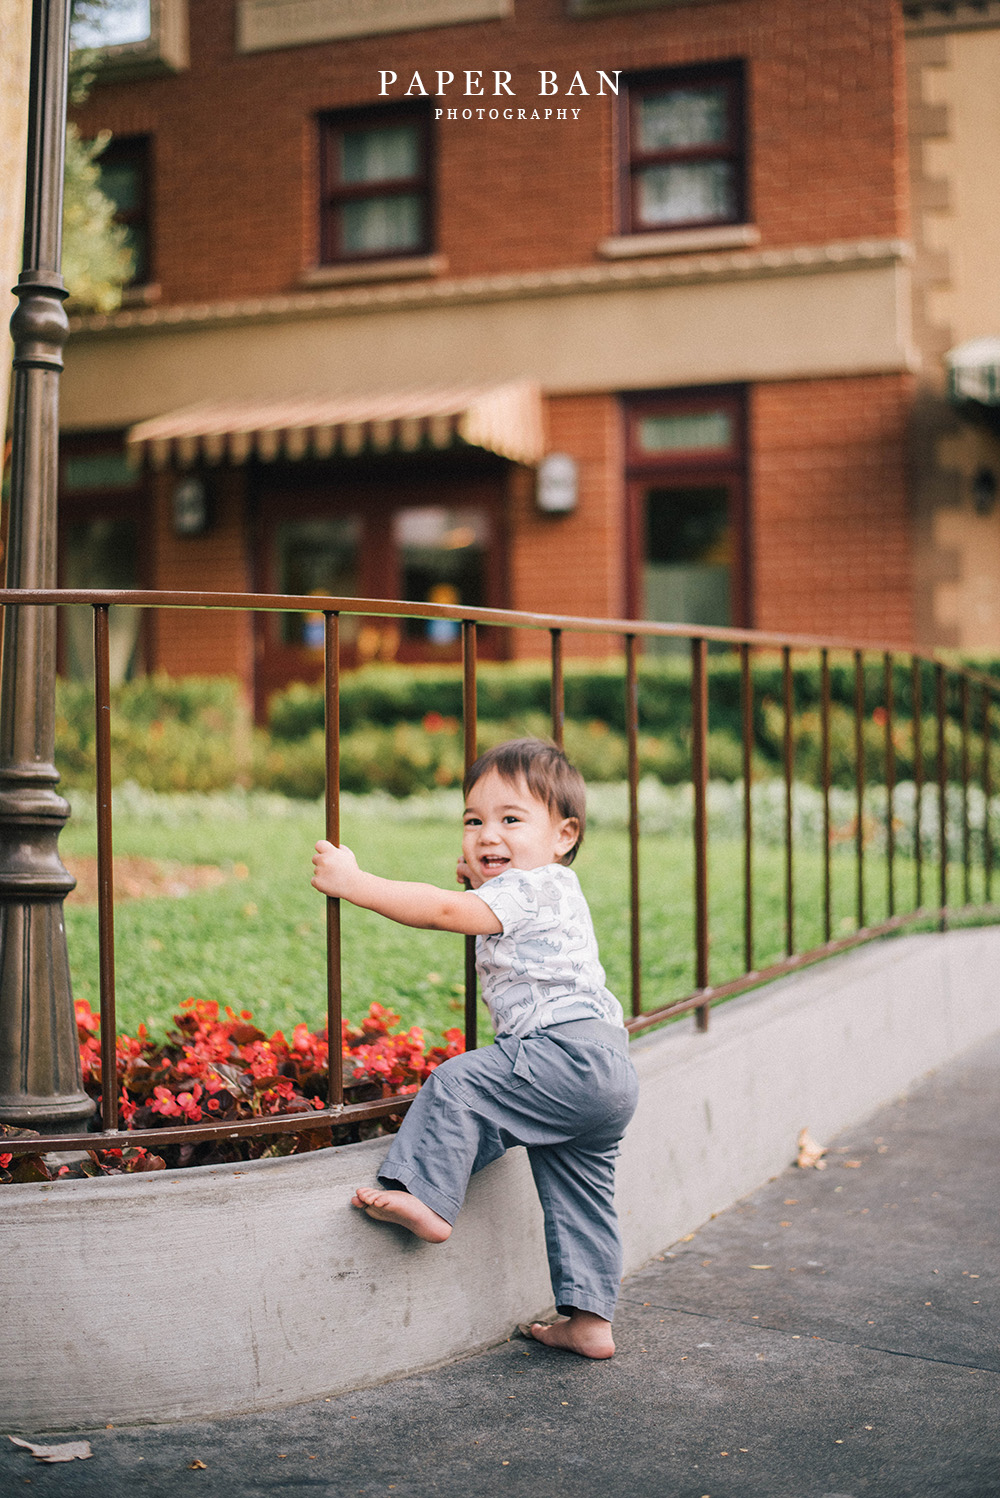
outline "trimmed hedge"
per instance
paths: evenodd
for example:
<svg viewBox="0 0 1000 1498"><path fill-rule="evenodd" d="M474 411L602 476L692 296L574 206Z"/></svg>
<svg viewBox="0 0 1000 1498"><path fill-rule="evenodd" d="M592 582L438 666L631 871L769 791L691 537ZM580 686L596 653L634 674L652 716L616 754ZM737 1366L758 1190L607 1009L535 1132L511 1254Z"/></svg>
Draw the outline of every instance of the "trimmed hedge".
<svg viewBox="0 0 1000 1498"><path fill-rule="evenodd" d="M252 730L238 683L230 679L153 676L122 685L113 692L111 722L113 778L158 791L211 791L239 784L311 799L322 793L325 769L322 690L299 684L274 697L267 730ZM341 693L341 771L344 790L383 790L397 797L462 783L461 670L449 667L416 668L373 666L344 676ZM619 662L567 665L565 749L589 782L620 781L627 773L623 678ZM690 776L690 666L683 656L641 662L639 693L639 756L641 773L675 785ZM513 736L550 733L548 668L545 662L482 666L478 686L480 743L485 748ZM709 656L709 775L733 781L742 775L740 677L738 660L729 652ZM88 685L60 681L57 691L57 763L65 786L92 789L96 781L93 693ZM754 660L753 769L757 777L781 773L784 736L783 683L779 656ZM854 659L843 654L831 661L831 772L835 785L852 785L855 776ZM814 656L794 666L796 775L817 783L821 772L820 677ZM885 739L882 663L876 659L866 668L863 737L866 781L885 779ZM897 779L913 778L914 768L909 667L896 671L894 741ZM933 680L924 673L922 746L926 778L936 775L936 722L927 714L933 703ZM949 717L945 741L951 776L957 772L961 750L960 723ZM972 774L981 766L982 738L975 729L968 737ZM992 784L1000 786L1000 741L991 747ZM979 702L975 694L973 721L978 726Z"/></svg>
<svg viewBox="0 0 1000 1498"><path fill-rule="evenodd" d="M345 675L341 682L340 717L342 732L367 724L390 726L402 722L421 723L430 709L445 717L460 718L462 709L462 672L459 666L412 667L373 665ZM481 664L477 677L478 712L483 720L513 720L550 712L548 663ZM639 665L640 728L650 732L686 733L690 723L690 666L686 653L644 660ZM566 718L587 722L595 720L624 731L624 674L620 661L569 662L563 672ZM296 684L271 698L268 726L275 739L295 742L324 726L322 687ZM711 726L739 737L741 729L740 667L734 651L719 652L708 655ZM782 666L779 654L757 652L754 660L755 732L762 733L764 706L783 702ZM793 684L796 712L819 709L821 697L820 670L816 651L807 656L793 655ZM831 700L853 714L855 695L854 661L848 652L830 653ZM876 656L865 665L865 700L868 713L884 702L883 662ZM901 720L912 712L911 676L908 661L894 675L895 709ZM933 673L924 668L922 708L926 714L933 706ZM1000 680L1000 659L968 662Z"/></svg>
<svg viewBox="0 0 1000 1498"><path fill-rule="evenodd" d="M251 784L251 730L248 712L237 682L227 678L178 678L158 675L137 678L112 690L110 726L113 777L116 784L130 780L146 788L161 791L206 791ZM59 680L56 692L56 762L65 786L92 789L96 786L96 734L94 696L91 684Z"/></svg>

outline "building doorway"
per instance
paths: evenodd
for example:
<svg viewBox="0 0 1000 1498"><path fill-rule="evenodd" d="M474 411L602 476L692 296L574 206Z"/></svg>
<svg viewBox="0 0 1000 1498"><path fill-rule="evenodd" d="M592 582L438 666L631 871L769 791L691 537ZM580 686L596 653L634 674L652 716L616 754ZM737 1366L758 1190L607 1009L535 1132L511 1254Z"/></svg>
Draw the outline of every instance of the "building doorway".
<svg viewBox="0 0 1000 1498"><path fill-rule="evenodd" d="M741 391L717 391L632 397L626 402L629 525L628 610L632 617L694 625L747 625L751 621L744 463L744 404ZM650 642L650 649L670 649L672 641Z"/></svg>
<svg viewBox="0 0 1000 1498"><path fill-rule="evenodd" d="M506 606L506 500L509 463L492 455L475 452L456 459L366 462L260 471L254 476L256 585L265 592L399 600L476 608ZM342 663L349 667L390 660L411 664L460 661L462 629L458 620L343 616L340 634ZM271 695L295 681L316 681L323 673L324 627L321 612L301 612L256 617L256 712L262 718ZM484 659L499 657L505 649L501 631L480 630L478 646Z"/></svg>

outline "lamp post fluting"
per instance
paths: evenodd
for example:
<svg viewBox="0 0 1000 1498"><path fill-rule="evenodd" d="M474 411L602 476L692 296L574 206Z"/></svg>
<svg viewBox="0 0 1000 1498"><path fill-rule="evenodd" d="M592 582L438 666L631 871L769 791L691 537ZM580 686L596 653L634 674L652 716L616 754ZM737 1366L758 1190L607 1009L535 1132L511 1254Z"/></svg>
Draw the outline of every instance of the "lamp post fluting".
<svg viewBox="0 0 1000 1498"><path fill-rule="evenodd" d="M57 838L69 815L69 805L58 793L55 763L55 611L52 607L18 606L6 609L0 689L0 1121L52 1131L83 1123L94 1108L82 1087L62 904L75 882L60 860ZM61 272L62 208L70 0L34 0L33 10L23 269L14 290L19 302L9 324L14 345L12 458L6 581L9 588L55 588L56 554L59 377L68 329Z"/></svg>

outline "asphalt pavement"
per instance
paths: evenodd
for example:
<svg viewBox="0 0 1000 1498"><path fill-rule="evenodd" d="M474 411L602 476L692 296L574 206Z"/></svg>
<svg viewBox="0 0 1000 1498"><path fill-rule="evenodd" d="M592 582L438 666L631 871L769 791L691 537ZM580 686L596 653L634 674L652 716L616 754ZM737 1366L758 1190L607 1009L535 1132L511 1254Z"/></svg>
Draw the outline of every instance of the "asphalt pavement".
<svg viewBox="0 0 1000 1498"><path fill-rule="evenodd" d="M179 1425L109 1428L87 1433L93 1457L45 1467L4 1439L0 1448L0 1493L81 1498L189 1498L262 1498L289 1493L331 1498L480 1498L911 1498L1000 1498L1000 1224L1000 1035L947 1066L828 1145L827 1169L788 1170L627 1279L615 1327L619 1351L610 1363L590 1363L513 1337L487 1352L421 1375L280 1411ZM213 1355L192 1323L190 1356L176 1377L197 1380L199 1364ZM54 1431L34 1441L79 1440Z"/></svg>

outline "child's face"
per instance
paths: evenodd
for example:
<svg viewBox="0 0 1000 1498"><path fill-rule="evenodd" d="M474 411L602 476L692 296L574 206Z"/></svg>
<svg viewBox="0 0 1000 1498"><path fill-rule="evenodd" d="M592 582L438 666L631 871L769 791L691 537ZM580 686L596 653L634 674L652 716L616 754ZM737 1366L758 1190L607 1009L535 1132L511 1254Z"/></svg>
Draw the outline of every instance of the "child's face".
<svg viewBox="0 0 1000 1498"><path fill-rule="evenodd" d="M496 770L491 770L479 779L470 792L464 816L463 855L473 888L511 867L528 871L557 861L575 845L579 832L578 820L561 818L544 802L536 798L524 783L504 780Z"/></svg>

